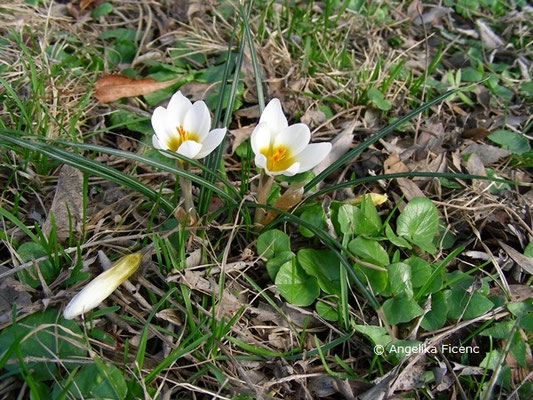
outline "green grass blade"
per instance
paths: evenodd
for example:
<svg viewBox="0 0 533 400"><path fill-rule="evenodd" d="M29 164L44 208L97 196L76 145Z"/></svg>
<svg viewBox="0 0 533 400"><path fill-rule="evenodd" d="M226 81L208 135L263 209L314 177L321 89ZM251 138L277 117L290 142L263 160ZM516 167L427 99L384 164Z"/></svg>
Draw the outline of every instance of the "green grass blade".
<svg viewBox="0 0 533 400"><path fill-rule="evenodd" d="M240 10L243 21L244 31L247 40L251 58L256 84L257 96L259 111L260 114L264 111L265 105L263 90L261 73L258 62L252 35L249 24L248 14L241 3L240 6ZM253 1L251 1L249 6L249 10L251 10L253 6Z"/></svg>
<svg viewBox="0 0 533 400"><path fill-rule="evenodd" d="M207 180L190 173L181 169L170 166L140 155L130 152L106 147L97 145L63 141L56 142L68 146L89 150L110 154L136 161L190 180L202 186L206 185L211 190L235 204L242 199L240 193L235 189L231 183L219 174L205 166L201 163L183 156L177 153L165 151L169 154L194 166L202 170L203 174L208 175L221 182L227 187L229 192L233 193L236 197L236 199L228 197L227 193L217 187Z"/></svg>
<svg viewBox="0 0 533 400"><path fill-rule="evenodd" d="M338 184L327 187L309 195L304 202L306 202L323 195L343 188L383 180L400 178L421 177L456 179L462 179L469 180L473 179L486 180L502 183L506 183L514 185L519 185L519 183L499 178L485 176L457 173L420 172L402 172L400 173L395 173L372 176L370 176L342 182Z"/></svg>
<svg viewBox="0 0 533 400"><path fill-rule="evenodd" d="M38 237L25 226L23 222L18 219L17 217L7 210L3 209L5 208L0 207L0 216L6 218L16 225L19 229L20 229L30 238L36 243L40 243L40 241Z"/></svg>
<svg viewBox="0 0 533 400"><path fill-rule="evenodd" d="M232 113L239 81L239 75L241 68L244 55L244 41L241 41L235 64L235 68L234 72L232 85L224 119L223 126L228 127ZM206 163L211 170L218 171L220 167L222 158L222 153L224 148L225 138L217 148L208 158ZM199 198L198 211L200 215L204 215L207 211L210 201L211 201L212 191L207 188L202 188ZM223 81L221 84L225 84Z"/></svg>
<svg viewBox="0 0 533 400"><path fill-rule="evenodd" d="M96 175L113 182L127 187L136 191L144 195L151 200L155 202L159 200L165 211L170 214L174 210L174 206L166 199L161 197L158 192L155 191L134 178L115 169L73 153L62 150L46 144L22 139L0 132L0 140L24 148L39 152L59 161L85 172Z"/></svg>
<svg viewBox="0 0 533 400"><path fill-rule="evenodd" d="M439 103L449 96L457 92L457 88L447 92L424 104L413 111L400 118L377 133L347 153L336 161L304 186L304 191L306 192L323 180L336 170L377 141L393 131L407 121L434 105Z"/></svg>

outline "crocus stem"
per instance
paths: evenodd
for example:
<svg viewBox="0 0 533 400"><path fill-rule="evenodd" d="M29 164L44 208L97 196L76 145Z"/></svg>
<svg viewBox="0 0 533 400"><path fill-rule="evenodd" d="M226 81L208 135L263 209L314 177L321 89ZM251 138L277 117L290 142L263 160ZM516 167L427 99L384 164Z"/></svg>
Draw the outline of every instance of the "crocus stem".
<svg viewBox="0 0 533 400"><path fill-rule="evenodd" d="M257 204L266 204L267 200L273 181L273 177L267 174L262 170L259 178L259 182L257 190ZM260 223L263 221L265 214L265 209L257 208L255 213L254 220L255 223Z"/></svg>
<svg viewBox="0 0 533 400"><path fill-rule="evenodd" d="M180 176L179 181L182 197L184 201L184 207L186 212L190 215L193 220L196 220L196 212L193 200L192 191L192 182L189 180ZM184 162L178 161L179 166L184 170L188 172L188 164Z"/></svg>

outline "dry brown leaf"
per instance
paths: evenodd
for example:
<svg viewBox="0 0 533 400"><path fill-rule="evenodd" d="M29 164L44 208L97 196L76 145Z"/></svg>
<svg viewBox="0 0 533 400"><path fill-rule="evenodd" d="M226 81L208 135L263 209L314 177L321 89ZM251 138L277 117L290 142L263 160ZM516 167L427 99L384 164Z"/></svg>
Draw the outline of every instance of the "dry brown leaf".
<svg viewBox="0 0 533 400"><path fill-rule="evenodd" d="M397 154L391 154L384 163L384 170L386 174L409 172L409 170L406 165L402 162Z"/></svg>
<svg viewBox="0 0 533 400"><path fill-rule="evenodd" d="M238 146L249 138L255 126L253 125L248 125L250 126L240 127L242 128L233 129L229 132L234 138L232 143L232 147L231 154L233 154Z"/></svg>
<svg viewBox="0 0 533 400"><path fill-rule="evenodd" d="M83 216L82 200L83 192L83 174L78 170L67 165L63 165L58 180L55 194L49 214L42 228L44 234L48 236L52 229L51 214L53 214L54 222L56 230L57 240L61 243L67 240L71 231L77 232Z"/></svg>
<svg viewBox="0 0 533 400"><path fill-rule="evenodd" d="M0 280L0 323L4 323L9 321L11 317L13 305L16 304L18 312L19 310L32 305L30 294L24 290L24 285L10 276ZM0 273L4 273L10 270L6 267L0 266Z"/></svg>
<svg viewBox="0 0 533 400"><path fill-rule="evenodd" d="M476 127L478 128L466 129L464 130L461 135L463 138L467 138L476 141L481 140L487 137L491 132L485 128L483 127Z"/></svg>
<svg viewBox="0 0 533 400"><path fill-rule="evenodd" d="M177 78L169 81L159 82L152 78L132 79L128 77L120 75L105 75L97 80L94 87L94 97L96 97L100 103L108 103L122 98L143 95L164 89L176 83L181 78Z"/></svg>
<svg viewBox="0 0 533 400"><path fill-rule="evenodd" d="M461 153L463 156L470 153L478 155L484 165L489 165L498 162L502 158L510 156L511 152L505 149L485 144L479 144L475 143L466 147Z"/></svg>
<svg viewBox="0 0 533 400"><path fill-rule="evenodd" d="M354 121L355 122L349 124L342 132L335 136L335 137L331 142L332 148L324 160L313 169L313 172L317 175L331 165L351 149L354 137L354 130L358 122Z"/></svg>
<svg viewBox="0 0 533 400"><path fill-rule="evenodd" d="M283 211L286 211L290 209L295 205L300 202L303 196L304 191L303 184L297 184L299 185L294 185L288 188L283 195L278 198L274 204L273 207L277 208ZM279 214L270 210L262 222L263 225L267 225Z"/></svg>
<svg viewBox="0 0 533 400"><path fill-rule="evenodd" d="M513 248L500 241L498 241L499 244L518 265L530 274L533 274L533 261L528 257L522 254Z"/></svg>

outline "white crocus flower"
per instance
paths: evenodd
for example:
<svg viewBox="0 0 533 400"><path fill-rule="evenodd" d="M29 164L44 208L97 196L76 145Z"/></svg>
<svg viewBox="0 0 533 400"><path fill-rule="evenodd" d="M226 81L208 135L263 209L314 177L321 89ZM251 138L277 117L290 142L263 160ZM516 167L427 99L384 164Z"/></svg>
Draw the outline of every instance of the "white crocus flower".
<svg viewBox="0 0 533 400"><path fill-rule="evenodd" d="M77 295L73 297L64 310L63 315L65 319L72 319L91 310L96 307L112 293L116 288L133 274L139 266L142 256L142 252L137 252L123 257L116 261L110 268L99 275L83 288Z"/></svg>
<svg viewBox="0 0 533 400"><path fill-rule="evenodd" d="M193 104L179 91L174 94L170 100L167 108L161 107L156 108L151 118L152 126L155 132L153 136L153 144L155 148L175 152L186 157L193 159L200 159L205 157L213 151L222 141L226 132L226 128L216 129L209 131L211 124L211 118L206 104L202 101L197 101Z"/></svg>
<svg viewBox="0 0 533 400"><path fill-rule="evenodd" d="M251 135L251 144L255 157L255 163L271 176L280 175L292 176L296 174L310 170L320 163L327 155L331 149L331 143L323 143L309 144L311 136L310 130L305 124L299 123L289 126L278 99L272 99L264 110L257 125Z"/></svg>

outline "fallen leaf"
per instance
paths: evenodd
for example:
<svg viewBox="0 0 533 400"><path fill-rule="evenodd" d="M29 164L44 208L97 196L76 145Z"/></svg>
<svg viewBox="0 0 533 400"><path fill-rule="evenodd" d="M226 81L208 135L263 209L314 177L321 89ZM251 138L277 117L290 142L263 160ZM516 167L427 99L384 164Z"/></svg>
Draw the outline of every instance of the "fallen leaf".
<svg viewBox="0 0 533 400"><path fill-rule="evenodd" d="M230 135L234 137L232 144L232 147L231 154L233 154L238 146L249 138L255 126L251 125L247 126L241 128L233 129L229 132Z"/></svg>
<svg viewBox="0 0 533 400"><path fill-rule="evenodd" d="M469 174L474 175L482 176L486 176L485 168L483 162L477 154L473 153L468 159L465 166ZM473 180L472 184L475 190L482 190L486 188L489 183L485 181Z"/></svg>
<svg viewBox="0 0 533 400"><path fill-rule="evenodd" d="M43 232L45 236L49 236L52 229L51 214L53 216L57 239L61 243L65 242L69 237L70 232L79 232L79 226L82 220L83 214L83 174L78 170L68 165L63 165L59 175L55 194L50 211L46 220L42 227Z"/></svg>
<svg viewBox="0 0 533 400"><path fill-rule="evenodd" d="M378 206L384 203L388 200L388 196L386 194L372 193L369 193L372 202L374 206ZM356 206L362 203L363 195L360 195L353 198L349 198L343 201L346 203Z"/></svg>
<svg viewBox="0 0 533 400"><path fill-rule="evenodd" d="M355 122L349 124L349 126L336 136L331 142L332 144L332 148L324 160L313 169L313 172L317 175L323 171L331 165L346 153L352 146L354 135L353 131L357 124L357 121L353 121Z"/></svg>
<svg viewBox="0 0 533 400"><path fill-rule="evenodd" d="M120 75L105 75L97 80L94 87L95 90L94 95L100 103L108 103L122 98L143 95L157 91L168 87L176 83L181 78L177 78L169 81L159 82L152 78L132 79L128 77Z"/></svg>
<svg viewBox="0 0 533 400"><path fill-rule="evenodd" d="M384 165L384 170L386 174L408 172L409 170L405 164L401 161L398 155L393 153L385 160Z"/></svg>
<svg viewBox="0 0 533 400"><path fill-rule="evenodd" d="M280 196L272 206L283 211L286 211L290 209L295 205L300 202L303 196L304 191L303 184L297 184L299 185L294 185L288 188L283 195ZM272 220L279 214L273 211L269 211L266 216L262 222L263 225L266 225L272 221Z"/></svg>
<svg viewBox="0 0 533 400"><path fill-rule="evenodd" d="M461 135L463 138L467 138L476 141L481 140L487 137L491 132L485 128L481 127L476 127L478 128L466 129L464 130Z"/></svg>
<svg viewBox="0 0 533 400"><path fill-rule="evenodd" d="M472 154L476 154L480 159L484 165L489 165L497 162L501 159L510 156L511 152L505 149L485 144L471 144L464 149L461 154L463 155L471 153Z"/></svg>
<svg viewBox="0 0 533 400"><path fill-rule="evenodd" d="M481 41L483 45L490 49L494 49L502 47L505 45L504 41L497 35L494 32L483 20L479 19L476 21L476 25L479 31L481 37Z"/></svg>
<svg viewBox="0 0 533 400"><path fill-rule="evenodd" d="M19 282L15 279L11 277L6 277L0 281L0 323L4 323L10 320L12 313L13 306L15 303L18 311L29 306L32 304L30 294L24 290L24 285ZM9 271L9 268L0 266L0 273L4 273Z"/></svg>
<svg viewBox="0 0 533 400"><path fill-rule="evenodd" d="M326 121L326 117L325 113L319 110L307 110L303 116L301 118L301 122L309 126L310 127L314 127L318 126Z"/></svg>
<svg viewBox="0 0 533 400"><path fill-rule="evenodd" d="M518 265L530 274L533 274L533 261L528 257L522 254L513 248L500 241L498 241L499 244Z"/></svg>

